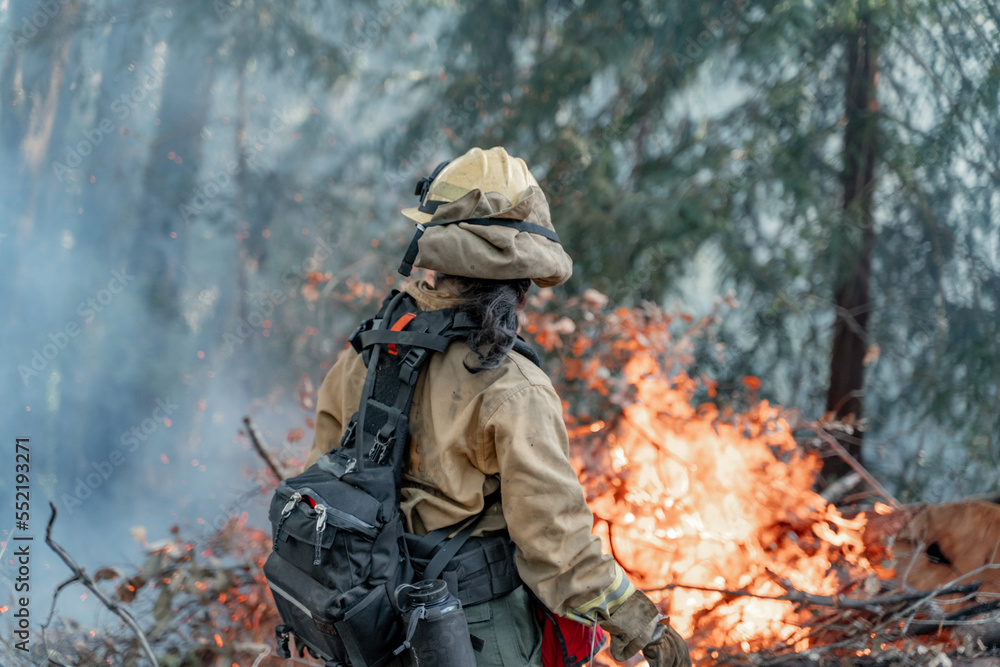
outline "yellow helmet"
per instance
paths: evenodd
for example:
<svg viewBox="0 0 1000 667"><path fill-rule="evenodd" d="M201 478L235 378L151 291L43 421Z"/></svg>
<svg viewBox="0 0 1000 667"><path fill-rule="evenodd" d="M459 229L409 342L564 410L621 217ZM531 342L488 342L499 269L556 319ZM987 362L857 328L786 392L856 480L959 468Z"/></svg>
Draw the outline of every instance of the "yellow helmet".
<svg viewBox="0 0 1000 667"><path fill-rule="evenodd" d="M520 196L532 186L539 186L523 159L510 156L502 146L486 150L474 147L461 157L439 164L430 177L420 178L414 194L421 196L419 206L402 210L403 215L419 223L429 222L441 204L455 201L476 188L484 192L496 192L502 194L513 204L517 204Z"/></svg>

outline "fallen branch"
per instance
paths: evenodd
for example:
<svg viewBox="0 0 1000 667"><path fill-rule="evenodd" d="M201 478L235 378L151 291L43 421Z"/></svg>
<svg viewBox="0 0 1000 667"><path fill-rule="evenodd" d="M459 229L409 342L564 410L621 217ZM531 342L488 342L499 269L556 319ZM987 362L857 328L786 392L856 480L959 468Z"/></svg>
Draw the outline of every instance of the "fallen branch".
<svg viewBox="0 0 1000 667"><path fill-rule="evenodd" d="M772 575L775 581L787 591L786 595L779 598L812 605L851 609L861 609L877 613L882 613L882 607L907 602L917 602L911 608L915 608L924 602L940 596L953 594L964 595L975 593L982 585L981 580L966 584L939 588L928 591L917 591L862 599L837 596L822 596L810 594L796 589L788 580Z"/></svg>
<svg viewBox="0 0 1000 667"><path fill-rule="evenodd" d="M963 580L984 572L1000 568L1000 563L989 563L980 567L970 571L952 580L947 586L952 586ZM914 612L918 605L913 605L900 615L903 616L909 616L902 630L902 635L907 635L911 633L911 626L919 621L914 618L915 614L909 612ZM948 620L952 624L959 622L957 619L967 618L968 608L963 608L951 614L955 619L949 619L947 616L940 619L935 619L934 624L943 623ZM977 614L985 613L992 609L986 608L986 605L981 604L976 606L979 610ZM972 582L978 585L981 582Z"/></svg>
<svg viewBox="0 0 1000 667"><path fill-rule="evenodd" d="M900 509L902 505L868 472L843 446L827 433L820 426L814 426L813 428L818 437L825 443L878 493L891 506L895 509Z"/></svg>
<svg viewBox="0 0 1000 667"><path fill-rule="evenodd" d="M283 481L286 477L278 465L269 452L262 436L249 416L247 416L242 419L247 428L251 443L256 451L264 460L279 481Z"/></svg>
<svg viewBox="0 0 1000 667"><path fill-rule="evenodd" d="M662 587L642 590L646 593L669 590L680 588L720 594L735 597L752 597L760 599L774 600L845 609L860 609L878 613L885 606L907 602L928 600L942 595L957 594L962 595L977 592L982 582L977 582L928 591L918 591L863 599L840 596L827 596L811 594L798 590L785 580L778 579L777 583L787 590L784 595L765 595L753 593L744 589L733 590L713 588L682 584L669 584Z"/></svg>
<svg viewBox="0 0 1000 667"><path fill-rule="evenodd" d="M66 551L63 547L53 541L51 534L54 522L57 515L57 510L54 504L50 502L51 514L46 530L46 544L63 560L73 573L74 577L60 585L57 593L70 583L77 581L87 588L113 613L123 620L135 633L142 648L154 667L159 664L157 659L144 633L131 614L106 595Z"/></svg>
<svg viewBox="0 0 1000 667"><path fill-rule="evenodd" d="M972 618L993 612L1000 607L1000 599L961 609L938 619L909 619L902 631L902 636L918 636L936 633L946 629L956 629L961 627L978 626L985 626L993 632L977 630L976 636L987 645L995 646L998 642L997 630L1000 625L1000 619L996 616L988 616L981 618Z"/></svg>
<svg viewBox="0 0 1000 667"><path fill-rule="evenodd" d="M993 611L1000 608L1000 600L994 600L992 601L983 603L962 609L952 613L944 618L944 622L954 622L961 621Z"/></svg>
<svg viewBox="0 0 1000 667"><path fill-rule="evenodd" d="M40 625L43 631L50 625L55 612L56 604L58 597L65 588L79 580L79 576L74 576L58 585L53 594L51 608L45 622Z"/></svg>

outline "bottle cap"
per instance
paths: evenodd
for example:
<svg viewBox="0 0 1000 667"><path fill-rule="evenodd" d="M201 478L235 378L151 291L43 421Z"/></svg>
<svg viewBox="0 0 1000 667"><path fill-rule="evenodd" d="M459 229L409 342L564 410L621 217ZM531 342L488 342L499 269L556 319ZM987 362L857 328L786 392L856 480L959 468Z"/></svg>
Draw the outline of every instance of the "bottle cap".
<svg viewBox="0 0 1000 667"><path fill-rule="evenodd" d="M441 600L449 595L446 582L440 579L424 580L415 583L407 590L406 595L408 600L411 605L423 604L424 605L433 603Z"/></svg>

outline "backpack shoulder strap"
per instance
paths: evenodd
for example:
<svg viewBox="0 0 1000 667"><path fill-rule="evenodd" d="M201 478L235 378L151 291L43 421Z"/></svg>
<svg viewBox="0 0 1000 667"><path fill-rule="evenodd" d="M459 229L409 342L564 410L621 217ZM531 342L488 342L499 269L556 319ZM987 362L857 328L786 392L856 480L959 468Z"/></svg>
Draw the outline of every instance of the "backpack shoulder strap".
<svg viewBox="0 0 1000 667"><path fill-rule="evenodd" d="M537 367L541 368L540 360L538 355L535 351L522 337L518 336L514 343L512 350L521 354L531 361Z"/></svg>
<svg viewBox="0 0 1000 667"><path fill-rule="evenodd" d="M403 292L393 291L385 301L376 316L361 325L350 338L351 345L363 355L367 370L359 408L348 424L341 442L342 449L354 448L359 469L363 469L365 460L377 465L394 465L400 470L409 434L409 412L420 371L434 352L444 351L453 340L466 335L464 324L452 309L421 311L413 298Z"/></svg>

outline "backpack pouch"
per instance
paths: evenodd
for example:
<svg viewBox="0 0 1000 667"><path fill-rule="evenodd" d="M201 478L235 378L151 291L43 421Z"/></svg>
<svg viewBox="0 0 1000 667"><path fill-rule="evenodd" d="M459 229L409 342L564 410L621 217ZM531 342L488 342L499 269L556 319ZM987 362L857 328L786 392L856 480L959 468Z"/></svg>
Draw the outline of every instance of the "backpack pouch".
<svg viewBox="0 0 1000 667"><path fill-rule="evenodd" d="M372 572L373 545L387 527L379 519L380 503L363 492L339 480L307 486L299 483L296 489L287 484L275 494L270 510L270 519L275 526L279 526L274 539L275 550L286 560L312 575L324 586L337 590L346 591L367 581ZM290 511L286 510L292 497L296 492L302 497L292 505ZM320 513L317 509L318 504L325 508L325 520L319 525ZM328 497L337 499L336 506L329 505Z"/></svg>
<svg viewBox="0 0 1000 667"><path fill-rule="evenodd" d="M316 656L325 660L347 664L348 656L347 651L333 621L340 612L343 601L343 594L320 585L311 577L287 562L276 553L272 553L266 561L263 569L278 610L284 622L293 627L298 647L307 646Z"/></svg>
<svg viewBox="0 0 1000 667"><path fill-rule="evenodd" d="M389 597L389 584L370 589L364 598L351 607L342 620L335 624L338 635L341 637L352 665L362 667L380 667L394 657L392 650L402 643L403 631L401 618L395 611Z"/></svg>

